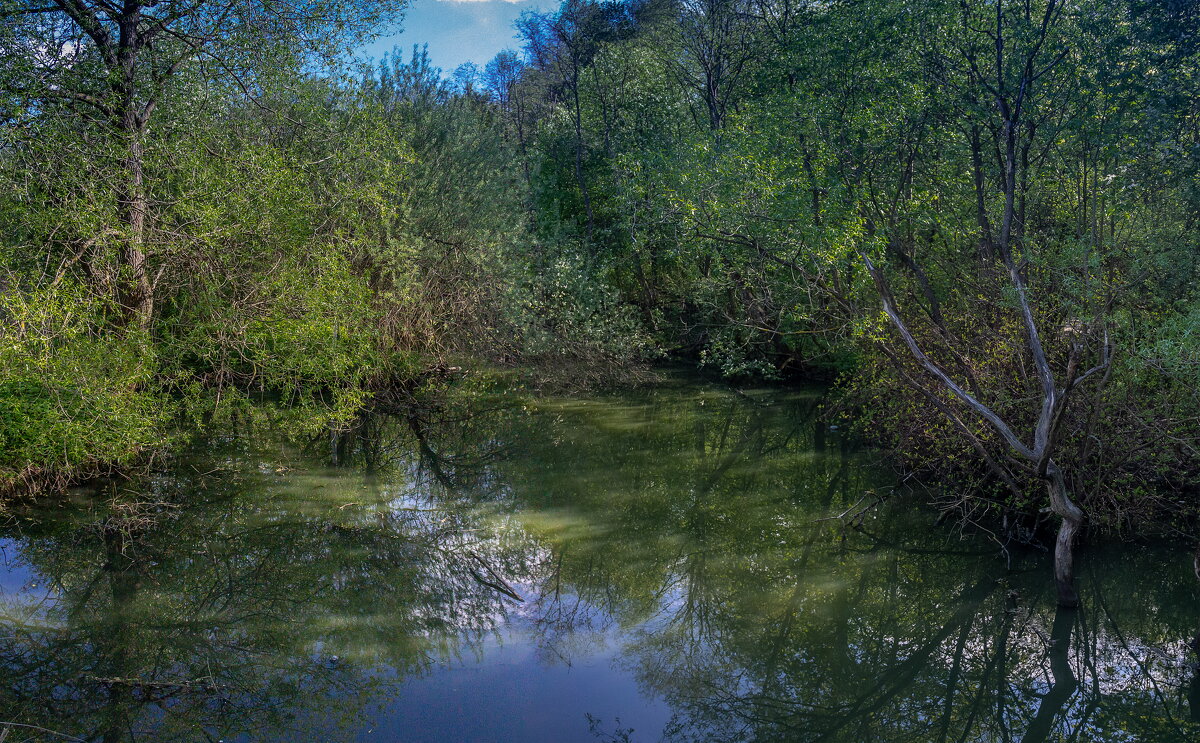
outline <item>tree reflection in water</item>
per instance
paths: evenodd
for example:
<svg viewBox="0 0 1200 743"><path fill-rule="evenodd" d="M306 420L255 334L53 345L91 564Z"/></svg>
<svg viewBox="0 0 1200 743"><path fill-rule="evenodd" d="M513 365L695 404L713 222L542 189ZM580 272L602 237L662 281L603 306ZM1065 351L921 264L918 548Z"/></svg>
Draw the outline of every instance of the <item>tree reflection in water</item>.
<svg viewBox="0 0 1200 743"><path fill-rule="evenodd" d="M6 586L0 609L0 719L57 730L87 740L344 740L371 726L379 711L404 704L404 687L445 664L486 656L488 639L517 624L531 634L543 664L571 663L611 649L644 698L665 700L674 715L665 731L627 730L612 720L578 720L581 738L690 741L901 741L1188 740L1198 734L1200 691L1188 640L1196 634L1196 586L1186 565L1170 553L1130 547L1093 550L1082 573L1083 610L1055 611L1044 556L1026 555L1008 569L988 544L939 528L902 496L849 523L890 482L818 419L819 396L678 385L635 394L477 403L488 412L448 420L433 410L409 407L364 419L354 430L300 448L265 430L224 437L118 499L82 498L70 508L31 512L6 534L10 577L25 573L38 588ZM11 740L56 740L30 728L13 729Z"/></svg>

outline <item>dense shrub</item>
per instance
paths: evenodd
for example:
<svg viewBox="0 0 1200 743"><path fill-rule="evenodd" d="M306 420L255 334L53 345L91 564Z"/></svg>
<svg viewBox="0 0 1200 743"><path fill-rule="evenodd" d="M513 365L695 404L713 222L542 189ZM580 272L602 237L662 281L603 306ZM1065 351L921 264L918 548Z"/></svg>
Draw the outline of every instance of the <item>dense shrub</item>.
<svg viewBox="0 0 1200 743"><path fill-rule="evenodd" d="M170 402L157 392L154 379L155 358L147 339L134 334L123 336L107 332L105 316L107 307L70 281L55 287L24 288L10 283L0 293L0 491L11 491L20 486L37 486L130 463L150 447L161 445L171 409Z"/></svg>

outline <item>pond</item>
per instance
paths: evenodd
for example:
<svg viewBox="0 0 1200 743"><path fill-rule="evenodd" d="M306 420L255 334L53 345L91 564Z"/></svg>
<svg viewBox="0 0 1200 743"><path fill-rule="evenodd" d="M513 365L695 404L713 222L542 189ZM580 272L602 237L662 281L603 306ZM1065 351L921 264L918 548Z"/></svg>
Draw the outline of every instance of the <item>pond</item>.
<svg viewBox="0 0 1200 743"><path fill-rule="evenodd" d="M143 480L18 512L0 532L0 722L0 740L13 741L970 741L1200 741L1200 681L1190 643L1200 630L1198 584L1184 550L1123 546L1089 548L1079 562L1082 610L1056 612L1045 553L1000 554L994 541L939 524L918 497L893 495L894 477L820 420L821 390L743 390L676 379L640 391L555 398L486 395L442 411L417 407L368 417L350 434L297 442L264 424L232 426Z"/></svg>

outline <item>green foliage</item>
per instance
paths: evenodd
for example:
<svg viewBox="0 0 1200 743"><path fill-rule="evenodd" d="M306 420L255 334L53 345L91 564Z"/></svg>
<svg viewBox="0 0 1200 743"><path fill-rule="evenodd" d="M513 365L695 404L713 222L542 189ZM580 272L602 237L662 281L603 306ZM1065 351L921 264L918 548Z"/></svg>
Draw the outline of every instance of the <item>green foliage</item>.
<svg viewBox="0 0 1200 743"><path fill-rule="evenodd" d="M223 297L215 292L188 294L187 301L166 311L160 325L165 370L170 371L177 385L196 380L210 387L234 386L234 390L257 389L315 403L327 399L331 405L321 414L313 414L315 426L325 421L341 423L353 416L363 402L367 385L386 369L377 338L369 329L379 320L365 283L351 272L344 259L333 252L308 256L307 265L282 264L267 276L256 276L253 285L238 287L247 294L239 297Z"/></svg>
<svg viewBox="0 0 1200 743"><path fill-rule="evenodd" d="M622 305L615 291L600 277L588 269L583 257L567 248L540 264L522 291L523 304L515 307L514 325L522 330L528 354L542 360L585 359L601 368L607 365L626 366L656 356L656 347L643 331L630 306Z"/></svg>
<svg viewBox="0 0 1200 743"><path fill-rule="evenodd" d="M154 357L145 337L118 338L103 332L104 306L76 284L66 282L56 287L23 287L10 282L0 295L0 491L40 484L57 475L93 472L108 466L129 464L147 449L162 444L163 427L172 413L168 401L152 393Z"/></svg>
<svg viewBox="0 0 1200 743"><path fill-rule="evenodd" d="M502 91L511 136L524 146L538 234L574 245L581 266L613 290L610 306L629 306L656 344L733 377L776 377L792 372L844 374L848 402L871 437L892 447L906 466L956 484L969 497L1036 512L1045 501L1042 482L1009 470L1005 441L922 367L880 312L879 286L865 274L861 255L870 256L925 353L1024 436L1039 418L1041 393L1028 334L1019 321L1024 290L1054 374L1061 379L1102 363L1106 345L1116 349L1111 369L1071 391L1054 458L1071 469L1071 486L1098 522L1111 527L1196 511L1191 493L1200 482L1191 340L1197 317L1194 207L1198 166L1194 100L1178 94L1197 78L1194 14L1172 8L1097 0L1084 3L876 3L868 14L852 4L765 5L749 10L740 3L630 4L622 21L603 3L573 2L523 23L528 64ZM1001 111L1020 98L1019 140L1033 145L1006 155ZM1003 236L1027 287L1021 292L1009 279L997 247ZM1001 162L1014 157L1015 192L1009 208ZM1022 86L1027 50L1038 73Z"/></svg>
<svg viewBox="0 0 1200 743"><path fill-rule="evenodd" d="M252 395L301 409L310 429L346 426L373 389L410 383L464 358L502 364L533 363L581 381L617 376L670 353L737 379L843 375L849 403L907 465L1011 506L1037 508L1037 482L1005 477L1004 442L920 365L880 311L880 291L892 296L924 353L1018 430L1031 430L1041 410L1033 345L1019 320L1023 290L1054 374L1095 366L1111 344L1115 362L1072 394L1056 456L1076 471L1072 484L1105 523L1127 523L1138 510L1195 511L1184 494L1200 483L1196 404L1197 257L1200 153L1192 88L1200 75L1193 14L1149 3L879 2L867 14L855 5L568 1L554 12L525 14L518 24L525 50L446 77L417 49L371 68L331 65L351 31L399 4L315 3L274 27L208 36L212 60L164 68L160 49L138 59L131 77L112 67L100 41L35 54L40 33L60 34L73 23L50 10L8 25L0 38L7 85L0 99L0 228L10 285L86 294L89 335L39 351L47 364L90 347L115 349L95 382L112 410L133 391L187 411L190 426L242 412ZM6 383L24 418L73 376L42 380L15 364ZM1023 49L1042 70L1021 94L1022 126L1009 129L997 117L1025 72ZM108 91L96 87L105 74L136 99L132 126ZM7 461L33 461L39 446L25 441ZM152 36L155 17L177 3L162 3L138 23ZM1027 288L1013 281L1000 254L1010 255ZM1030 147L1007 155L1006 130ZM996 165L1015 157L1015 179Z"/></svg>

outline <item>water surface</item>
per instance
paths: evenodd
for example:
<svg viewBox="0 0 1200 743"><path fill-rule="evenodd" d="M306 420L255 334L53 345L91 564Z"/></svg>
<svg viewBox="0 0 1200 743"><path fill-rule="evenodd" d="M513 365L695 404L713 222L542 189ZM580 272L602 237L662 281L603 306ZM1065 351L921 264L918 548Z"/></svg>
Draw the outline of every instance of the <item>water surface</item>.
<svg viewBox="0 0 1200 743"><path fill-rule="evenodd" d="M14 722L6 740L179 741L1178 741L1200 740L1200 684L1189 644L1200 629L1197 583L1182 552L1125 546L1091 550L1081 559L1081 611L1055 611L1044 553L1000 555L994 542L941 526L909 496L866 508L894 489L890 475L819 421L820 391L739 390L680 381L646 391L552 399L488 396L441 411L428 407L372 416L348 435L299 440L260 422L219 432L150 478L18 513L0 532L0 721Z"/></svg>

